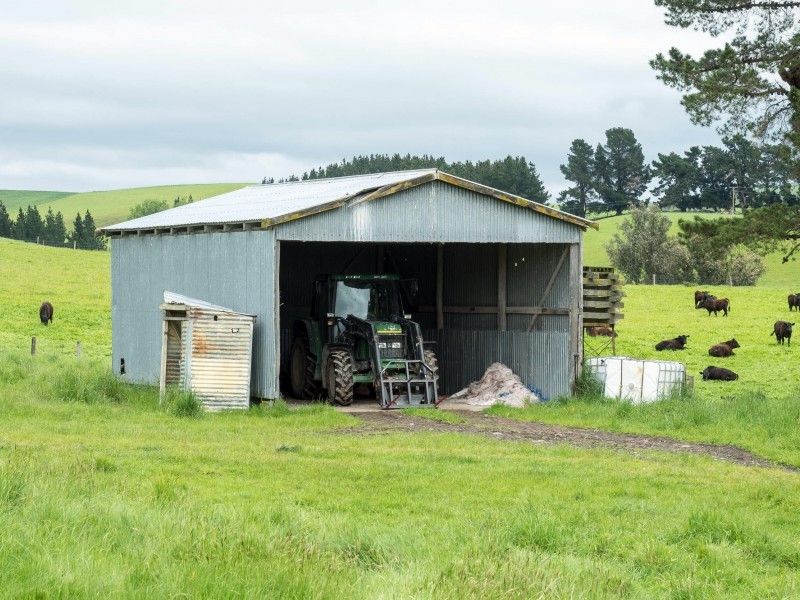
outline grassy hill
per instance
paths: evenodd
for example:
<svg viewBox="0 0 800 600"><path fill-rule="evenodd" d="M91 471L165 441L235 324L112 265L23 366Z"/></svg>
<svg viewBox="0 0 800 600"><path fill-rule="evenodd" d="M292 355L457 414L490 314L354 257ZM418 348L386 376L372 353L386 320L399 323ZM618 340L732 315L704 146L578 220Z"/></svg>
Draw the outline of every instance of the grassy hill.
<svg viewBox="0 0 800 600"><path fill-rule="evenodd" d="M110 337L109 253L54 249L0 239L0 412L0 573L0 596L55 597L494 598L708 598L797 597L800 592L800 480L795 473L727 464L702 456L526 444L481 436L427 431L419 414L410 430L365 434L356 419L319 404L290 410L281 403L240 413L181 418L160 405L156 389L122 384L108 372ZM681 332L691 333L689 350L671 358L688 361L692 370L703 364L705 344L735 334L743 346L729 364L743 374L734 384L698 384L698 394L649 407L586 399L512 411L514 418L577 423L743 445L773 458L800 465L800 413L794 396L798 376L793 348L775 346L763 323L785 314L779 289L731 289L732 316L714 319L691 308L691 290L681 286L630 286L619 341L622 352L655 357L651 342ZM47 328L38 323L37 306L46 298L55 304L55 322ZM27 355L31 334L39 337L39 355ZM80 362L72 354L76 339L87 349Z"/></svg>
<svg viewBox="0 0 800 600"><path fill-rule="evenodd" d="M597 221L600 226L599 230L588 230L584 238L584 264L592 266L609 266L610 262L605 247L618 230L620 224L627 216L619 216L604 218ZM758 283L758 287L771 287L783 289L788 293L800 291L800 263L794 262L783 264L781 260L781 253L774 253L765 257L767 271ZM672 221L670 232L674 236L678 231L678 220L683 219L693 219L696 212L687 214L671 212L666 214ZM702 218L724 218L724 215L715 215L703 213Z"/></svg>
<svg viewBox="0 0 800 600"><path fill-rule="evenodd" d="M61 198L72 195L72 192L44 191L4 190L0 190L0 200L14 219L19 208L25 208L29 205L34 206L54 202Z"/></svg>
<svg viewBox="0 0 800 600"><path fill-rule="evenodd" d="M46 211L51 205L54 211L60 210L64 217L69 228L77 212L83 213L87 209L91 212L96 224L100 226L116 223L127 219L131 208L146 200L165 200L170 207L175 198L192 196L194 200L199 200L238 189L248 184L241 183L221 183L217 184L198 184L149 187L79 193L61 197L50 201L40 203L40 211Z"/></svg>
<svg viewBox="0 0 800 600"><path fill-rule="evenodd" d="M51 207L54 212L61 211L69 230L75 215L79 212L83 214L87 209L91 212L96 224L100 226L116 223L127 219L131 208L146 200L166 201L169 207L176 197L187 198L190 194L195 201L232 191L248 185L244 183L216 183L214 184L197 184L175 185L135 188L80 193L43 191L0 190L0 199L14 219L18 208L36 205L42 215Z"/></svg>

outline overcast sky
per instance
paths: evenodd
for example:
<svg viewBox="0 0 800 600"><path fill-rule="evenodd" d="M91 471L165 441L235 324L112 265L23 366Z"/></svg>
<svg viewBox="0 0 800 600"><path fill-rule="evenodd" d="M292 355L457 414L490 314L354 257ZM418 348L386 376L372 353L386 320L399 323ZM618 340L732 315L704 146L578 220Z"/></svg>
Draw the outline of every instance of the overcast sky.
<svg viewBox="0 0 800 600"><path fill-rule="evenodd" d="M669 29L651 0L584 0L497 2L378 1L356 2L187 1L139 0L128 7L104 0L0 2L0 189L88 190L175 183L254 181L265 175L279 177L356 154L390 152L443 155L450 160L480 159L522 154L536 163L548 187L554 191L565 186L559 171L572 138L581 137L596 144L609 126L633 128L651 160L660 152L717 141L714 131L692 126L679 104L679 95L657 81L647 62L657 52L671 46L699 50L710 44L706 36Z"/></svg>

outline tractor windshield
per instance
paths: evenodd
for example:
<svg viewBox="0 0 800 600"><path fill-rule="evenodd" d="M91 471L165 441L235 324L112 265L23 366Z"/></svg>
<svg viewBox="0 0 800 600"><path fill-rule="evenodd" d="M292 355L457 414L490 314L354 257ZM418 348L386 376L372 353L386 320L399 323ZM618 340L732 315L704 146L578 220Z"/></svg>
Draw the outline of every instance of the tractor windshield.
<svg viewBox="0 0 800 600"><path fill-rule="evenodd" d="M352 315L363 320L380 320L389 319L402 313L395 283L391 281L361 281L350 280L336 282L335 309L335 315L342 317Z"/></svg>

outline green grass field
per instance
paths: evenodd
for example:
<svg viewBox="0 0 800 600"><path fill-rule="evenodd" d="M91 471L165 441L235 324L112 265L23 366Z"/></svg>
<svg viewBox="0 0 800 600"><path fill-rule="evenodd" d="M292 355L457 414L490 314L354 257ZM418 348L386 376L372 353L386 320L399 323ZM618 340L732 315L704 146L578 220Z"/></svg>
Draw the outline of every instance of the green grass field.
<svg viewBox="0 0 800 600"><path fill-rule="evenodd" d="M244 187L246 183L216 183L214 184L191 184L122 189L81 193L0 190L0 199L14 218L19 207L25 208L28 204L38 206L40 213L44 214L51 207L54 212L61 211L69 230L76 214L89 210L98 226L108 225L126 220L132 207L146 200L166 201L170 207L176 197L186 198L191 195L194 201L225 193Z"/></svg>
<svg viewBox="0 0 800 600"><path fill-rule="evenodd" d="M4 315L0 347L0 597L541 598L787 598L800 596L800 479L795 473L730 465L697 456L532 445L461 434L428 432L367 435L351 431L357 420L323 406L288 409L282 402L241 413L182 418L159 405L154 389L122 384L108 371L110 348L109 253L52 249L0 239L0 303ZM773 320L788 317L784 287L763 285L756 288L714 288L731 299L731 316L714 318L692 308L692 288L683 286L628 286L617 353L665 359L651 348L659 339L690 333L689 350L668 357L686 362L692 373L711 363L706 353L710 344L735 336L742 344L736 356L721 363L741 373L741 380L728 384L696 381L695 394L644 407L587 397L523 409L493 409L510 417L735 444L775 460L800 465L800 379L794 347L778 347L769 335ZM55 322L47 328L38 323L38 306L45 298L55 305ZM458 416L407 411L414 418L460 422ZM38 337L39 354L29 357L30 336ZM77 340L85 345L82 360L73 357Z"/></svg>
<svg viewBox="0 0 800 600"><path fill-rule="evenodd" d="M175 198L192 196L194 200L199 200L238 189L247 184L232 183L228 184L203 184L160 186L80 193L60 198L51 203L40 204L40 211L46 211L50 205L54 211L60 210L64 216L69 228L76 213L89 210L98 226L108 225L126 220L131 208L146 200L165 200L170 207Z"/></svg>
<svg viewBox="0 0 800 600"><path fill-rule="evenodd" d="M13 219L16 219L17 212L20 207L24 209L28 206L35 206L56 201L61 198L71 195L71 192L43 191L0 190L0 202L2 202Z"/></svg>
<svg viewBox="0 0 800 600"><path fill-rule="evenodd" d="M610 264L605 247L618 230L619 224L628 217L624 215L604 218L597 221L600 226L599 230L588 230L584 239L584 264L591 266L604 266ZM766 273L759 281L757 285L761 287L772 287L786 289L798 288L794 291L800 291L800 266L796 262L782 263L782 253L773 253L765 257ZM678 231L678 223L679 219L692 220L696 215L704 218L720 218L726 216L706 213L686 213L668 212L664 214L670 218L672 222L670 234L676 235Z"/></svg>
<svg viewBox="0 0 800 600"><path fill-rule="evenodd" d="M342 432L356 420L320 405L290 410L283 405L184 420L158 408L155 391L120 384L100 366L61 357L12 355L0 354L3 417L0 423L0 590L12 597L373 598L786 598L800 595L800 479L796 474L734 466L695 456L618 452L504 442L476 436L432 433L365 435Z"/></svg>
<svg viewBox="0 0 800 600"><path fill-rule="evenodd" d="M3 315L3 324L0 328L0 347L13 350L29 349L31 337L36 336L39 349L44 352L72 355L79 340L90 357L110 357L110 254L105 252L59 249L0 238L0 305ZM50 301L54 306L54 323L47 327L40 324L38 316L39 307L43 301Z"/></svg>

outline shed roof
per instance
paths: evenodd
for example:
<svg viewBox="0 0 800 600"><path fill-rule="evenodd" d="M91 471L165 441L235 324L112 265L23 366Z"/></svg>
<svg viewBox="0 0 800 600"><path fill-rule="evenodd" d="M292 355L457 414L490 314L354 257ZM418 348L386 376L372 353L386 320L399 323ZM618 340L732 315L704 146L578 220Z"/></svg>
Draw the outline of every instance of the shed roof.
<svg viewBox="0 0 800 600"><path fill-rule="evenodd" d="M268 227L353 203L363 202L387 196L409 188L433 181L441 181L502 201L524 207L582 228L597 227L596 223L546 206L509 193L448 174L437 169L424 169L292 182L252 185L238 190L139 218L101 228L100 233L111 234L135 231L148 231L209 225L252 224Z"/></svg>
<svg viewBox="0 0 800 600"><path fill-rule="evenodd" d="M213 312L221 312L249 316L254 316L239 312L232 309L213 304L205 301L192 298L183 295L168 291L164 291L163 298L165 303L162 306L168 305L183 306L205 310Z"/></svg>

